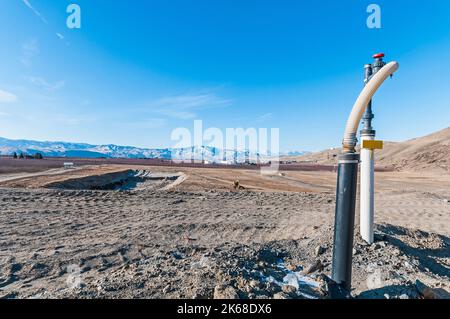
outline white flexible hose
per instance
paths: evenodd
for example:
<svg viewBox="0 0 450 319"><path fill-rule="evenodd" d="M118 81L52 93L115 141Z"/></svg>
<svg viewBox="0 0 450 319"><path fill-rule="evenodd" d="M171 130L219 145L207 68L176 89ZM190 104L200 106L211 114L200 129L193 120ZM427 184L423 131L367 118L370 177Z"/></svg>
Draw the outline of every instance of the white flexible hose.
<svg viewBox="0 0 450 319"><path fill-rule="evenodd" d="M364 112L370 101L383 82L390 76L399 68L399 64L394 61L387 64L378 71L367 84L362 91L355 103L348 119L344 135L343 146L343 152L354 152L357 140L356 137L358 127Z"/></svg>

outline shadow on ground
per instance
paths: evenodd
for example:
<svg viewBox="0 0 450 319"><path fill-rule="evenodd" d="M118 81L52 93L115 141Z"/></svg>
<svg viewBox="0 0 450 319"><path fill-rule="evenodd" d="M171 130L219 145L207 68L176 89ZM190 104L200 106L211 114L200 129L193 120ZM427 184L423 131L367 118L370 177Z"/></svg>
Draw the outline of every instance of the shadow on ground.
<svg viewBox="0 0 450 319"><path fill-rule="evenodd" d="M416 258L419 262L418 268L423 271L431 272L437 275L446 277L450 279L450 268L438 262L438 258L450 258L450 238L442 235L432 234L418 230L412 231L401 227L390 225L381 225L377 227L385 236L385 240L402 251L405 254ZM408 241L412 238L415 238L414 246ZM405 240L399 239L401 238L405 238Z"/></svg>

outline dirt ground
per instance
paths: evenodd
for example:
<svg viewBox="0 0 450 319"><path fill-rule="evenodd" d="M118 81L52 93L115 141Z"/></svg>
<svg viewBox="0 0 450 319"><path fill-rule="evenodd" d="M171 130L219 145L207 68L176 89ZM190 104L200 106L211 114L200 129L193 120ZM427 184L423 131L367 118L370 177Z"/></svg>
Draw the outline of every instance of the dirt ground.
<svg viewBox="0 0 450 319"><path fill-rule="evenodd" d="M35 173L0 174L0 297L11 298L242 298L285 298L322 297L331 291L322 275L330 275L336 175L331 172L309 172L283 171L271 176L261 175L258 170L160 167L115 165L91 165L72 170L54 170ZM421 282L445 296L450 287L450 176L432 173L380 172L377 176L376 212L377 244L366 247L355 235L353 296L361 298L419 298L424 296ZM174 180L162 179L132 190L120 191L64 188L65 181L107 174L114 176L129 169L176 176ZM233 186L238 179L240 188L236 190Z"/></svg>

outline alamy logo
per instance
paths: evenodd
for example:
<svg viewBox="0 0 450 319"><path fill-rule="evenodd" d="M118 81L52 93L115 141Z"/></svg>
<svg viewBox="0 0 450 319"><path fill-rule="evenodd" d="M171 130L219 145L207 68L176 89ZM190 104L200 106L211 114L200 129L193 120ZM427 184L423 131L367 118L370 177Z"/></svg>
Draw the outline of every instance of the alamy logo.
<svg viewBox="0 0 450 319"><path fill-rule="evenodd" d="M225 164L271 164L262 166L262 173L270 174L278 171L279 153L279 128L226 128L224 133L221 129L212 127L204 130L202 120L195 120L193 133L187 128L177 128L172 131L171 139L176 142L173 148L177 151L171 154L174 162L198 161ZM196 154L199 149L200 154Z"/></svg>
<svg viewBox="0 0 450 319"><path fill-rule="evenodd" d="M66 12L70 14L69 15L66 20L66 24L69 29L81 29L81 9L79 5L75 4L71 4L67 7Z"/></svg>
<svg viewBox="0 0 450 319"><path fill-rule="evenodd" d="M370 4L367 8L367 13L371 14L368 17L366 22L369 29L379 29L382 27L381 24L381 8L379 5L375 4Z"/></svg>

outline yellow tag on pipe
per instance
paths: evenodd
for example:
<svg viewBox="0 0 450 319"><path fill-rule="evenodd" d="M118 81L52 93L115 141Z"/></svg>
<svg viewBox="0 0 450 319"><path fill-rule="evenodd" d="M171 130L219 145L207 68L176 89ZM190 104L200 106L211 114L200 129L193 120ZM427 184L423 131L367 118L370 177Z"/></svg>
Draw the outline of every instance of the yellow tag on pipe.
<svg viewBox="0 0 450 319"><path fill-rule="evenodd" d="M379 150L383 149L383 141L375 140L363 140L362 143L362 148L365 149L372 149L370 150L381 149Z"/></svg>

